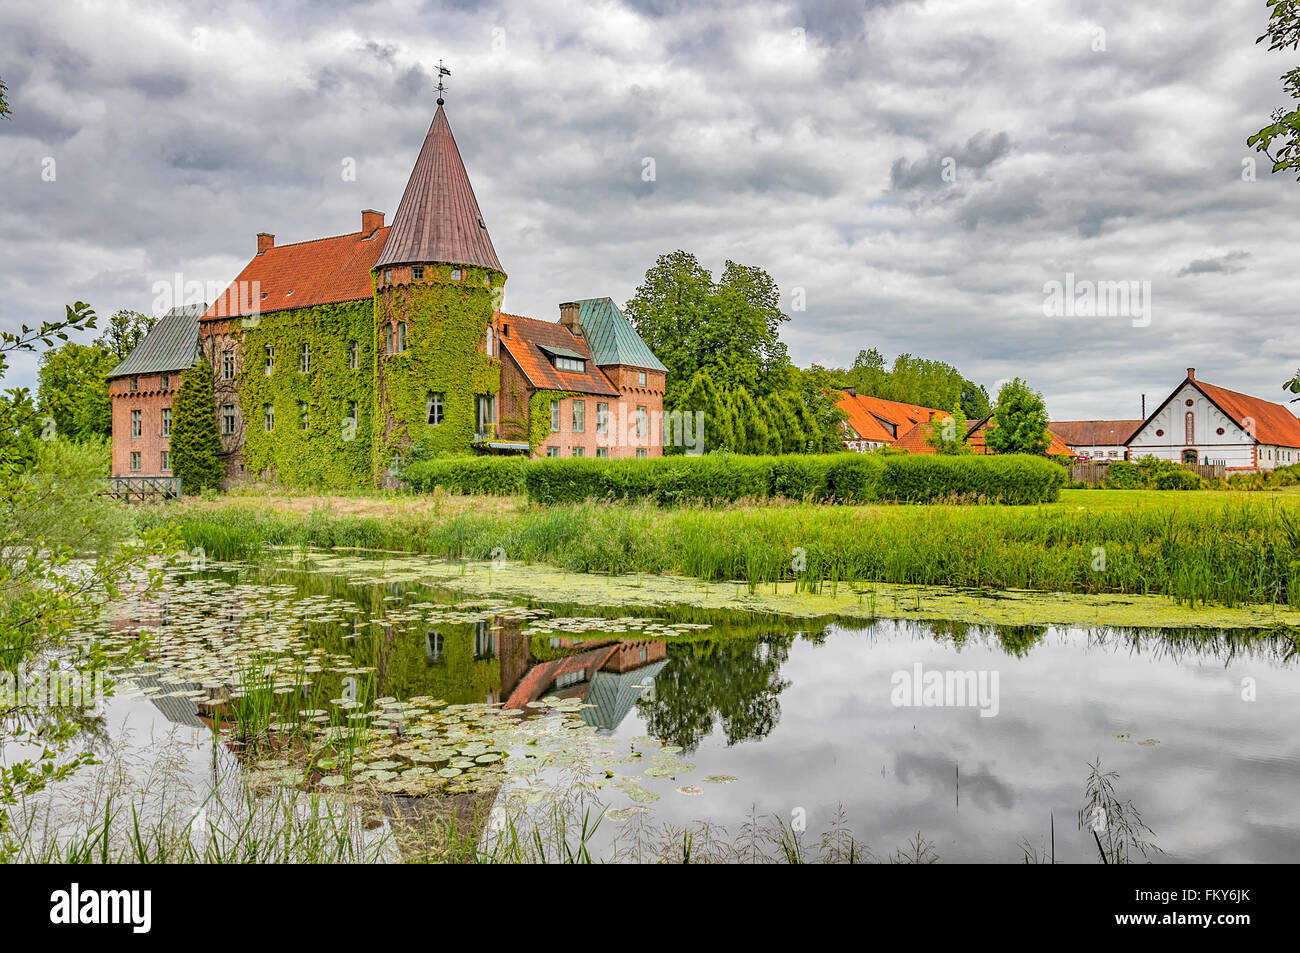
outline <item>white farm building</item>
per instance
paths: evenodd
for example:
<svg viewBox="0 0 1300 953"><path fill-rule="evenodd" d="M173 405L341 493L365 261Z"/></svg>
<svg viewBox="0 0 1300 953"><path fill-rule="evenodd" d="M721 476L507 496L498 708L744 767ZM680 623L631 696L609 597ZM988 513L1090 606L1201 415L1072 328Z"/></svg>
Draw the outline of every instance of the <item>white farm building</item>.
<svg viewBox="0 0 1300 953"><path fill-rule="evenodd" d="M1230 471L1270 470L1278 466L1300 462L1300 420L1285 406L1196 380L1195 368L1188 368L1186 378L1133 433L1127 442L1128 458L1135 461L1147 456L1185 463L1222 464Z"/></svg>

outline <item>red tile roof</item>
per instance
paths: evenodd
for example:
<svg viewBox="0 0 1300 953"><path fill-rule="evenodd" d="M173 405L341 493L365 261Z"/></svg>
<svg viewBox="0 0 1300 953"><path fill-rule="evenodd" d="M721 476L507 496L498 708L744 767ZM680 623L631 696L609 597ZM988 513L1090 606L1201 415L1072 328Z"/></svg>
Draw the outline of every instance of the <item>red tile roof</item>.
<svg viewBox="0 0 1300 953"><path fill-rule="evenodd" d="M316 305L366 299L372 296L371 272L389 233L389 227L381 227L369 237L360 232L292 244L274 246L255 256L204 314L204 318L234 317ZM256 281L258 294L252 293Z"/></svg>
<svg viewBox="0 0 1300 953"><path fill-rule="evenodd" d="M1258 443L1288 447L1300 447L1300 420L1285 406L1209 384L1193 379L1192 384L1239 425L1249 433L1253 433Z"/></svg>
<svg viewBox="0 0 1300 953"><path fill-rule="evenodd" d="M937 453L936 449L927 442L931 432L931 420L920 422L913 426L892 445L897 449L906 450L910 453ZM950 417L948 413L936 412L936 417L941 420Z"/></svg>
<svg viewBox="0 0 1300 953"><path fill-rule="evenodd" d="M1140 420L1085 420L1052 422L1049 428L1069 446L1120 446L1125 444L1145 421Z"/></svg>
<svg viewBox="0 0 1300 953"><path fill-rule="evenodd" d="M923 406L862 395L843 393L835 404L847 414L849 423L862 439L890 443L902 437L917 424L928 420L935 415L947 416L946 412Z"/></svg>
<svg viewBox="0 0 1300 953"><path fill-rule="evenodd" d="M439 105L393 220L390 237L378 262L380 267L396 264L423 263L446 263L478 266L504 272L495 252L443 108Z"/></svg>
<svg viewBox="0 0 1300 953"><path fill-rule="evenodd" d="M509 326L509 334L500 336L501 343L532 385L538 389L574 392L599 396L619 397L619 393L591 359L586 343L573 335L558 322L548 322L505 313L497 312L495 316L497 327ZM586 360L584 373L559 370L538 346L566 349L582 355Z"/></svg>
<svg viewBox="0 0 1300 953"><path fill-rule="evenodd" d="M987 446L985 436L992 419L990 414L973 425L968 432L967 443L975 454L987 455L993 453ZM1049 445L1044 454L1050 456L1063 455L1073 457L1077 456L1059 436L1049 429L1048 434L1050 441Z"/></svg>

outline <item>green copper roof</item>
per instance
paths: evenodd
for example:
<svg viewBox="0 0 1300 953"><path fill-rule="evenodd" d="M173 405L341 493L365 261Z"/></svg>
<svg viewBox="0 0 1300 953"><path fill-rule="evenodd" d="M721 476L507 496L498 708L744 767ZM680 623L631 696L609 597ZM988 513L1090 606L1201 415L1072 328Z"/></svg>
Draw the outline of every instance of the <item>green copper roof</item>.
<svg viewBox="0 0 1300 953"><path fill-rule="evenodd" d="M597 366L623 365L667 372L666 368L656 357L609 297L580 300L579 321L593 359Z"/></svg>
<svg viewBox="0 0 1300 953"><path fill-rule="evenodd" d="M199 317L207 308L206 303L173 307L167 314L157 320L138 346L106 376L111 378L133 375L185 370L194 364L197 353L199 330Z"/></svg>
<svg viewBox="0 0 1300 953"><path fill-rule="evenodd" d="M665 659L621 674L599 671L591 677L588 691L584 699L586 706L582 711L582 718L587 725L597 728L599 733L612 733L643 696L654 679L667 664Z"/></svg>

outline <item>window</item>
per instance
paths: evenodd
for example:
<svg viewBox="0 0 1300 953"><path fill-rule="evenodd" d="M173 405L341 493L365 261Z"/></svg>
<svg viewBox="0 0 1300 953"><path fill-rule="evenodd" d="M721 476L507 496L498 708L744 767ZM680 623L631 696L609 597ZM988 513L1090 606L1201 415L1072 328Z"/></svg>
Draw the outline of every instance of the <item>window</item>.
<svg viewBox="0 0 1300 953"><path fill-rule="evenodd" d="M1182 462L1186 464L1196 464L1197 460L1197 451L1194 449L1187 449L1183 451L1182 458Z"/></svg>
<svg viewBox="0 0 1300 953"><path fill-rule="evenodd" d="M232 380L234 376L234 353L233 349L224 349L222 356L222 380Z"/></svg>
<svg viewBox="0 0 1300 953"><path fill-rule="evenodd" d="M609 407L608 403L602 402L596 403L596 434L608 434L608 423Z"/></svg>
<svg viewBox="0 0 1300 953"><path fill-rule="evenodd" d="M298 401L299 425L299 429L304 431L309 429L310 420L309 419L309 410L307 402Z"/></svg>
<svg viewBox="0 0 1300 953"><path fill-rule="evenodd" d="M163 374L160 379L162 389L166 391L169 387L169 375Z"/></svg>
<svg viewBox="0 0 1300 953"><path fill-rule="evenodd" d="M551 446L546 448L546 454L548 458L558 458L560 455L560 448L556 446Z"/></svg>
<svg viewBox="0 0 1300 953"><path fill-rule="evenodd" d="M476 418L477 422L476 435L478 439L484 439L490 436L496 417L495 395L476 395Z"/></svg>
<svg viewBox="0 0 1300 953"><path fill-rule="evenodd" d="M485 351L488 357L494 356L494 329L490 324L486 330L485 347Z"/></svg>
<svg viewBox="0 0 1300 953"><path fill-rule="evenodd" d="M646 437L648 430L648 412L646 406L638 406L636 409L636 437L641 438Z"/></svg>
<svg viewBox="0 0 1300 953"><path fill-rule="evenodd" d="M430 392L427 397L426 404L426 422L430 425L440 425L444 419L444 393L440 392Z"/></svg>
<svg viewBox="0 0 1300 953"><path fill-rule="evenodd" d="M357 340L351 340L349 343L349 348L348 365L350 369L357 369L359 366L359 346Z"/></svg>
<svg viewBox="0 0 1300 953"><path fill-rule="evenodd" d="M386 324L381 333L380 342L379 346L381 355L388 355L392 350L391 338L392 334L391 325Z"/></svg>
<svg viewBox="0 0 1300 953"><path fill-rule="evenodd" d="M645 387L647 383L647 374L643 371L639 372L638 383L640 387Z"/></svg>
<svg viewBox="0 0 1300 953"><path fill-rule="evenodd" d="M234 405L230 404L222 405L222 416L221 418L223 435L230 435L235 433L235 410Z"/></svg>
<svg viewBox="0 0 1300 953"><path fill-rule="evenodd" d="M274 429L274 406L270 403L263 404L264 430L271 433Z"/></svg>
<svg viewBox="0 0 1300 953"><path fill-rule="evenodd" d="M132 452L130 456L130 470L139 472L141 468L141 452Z"/></svg>
<svg viewBox="0 0 1300 953"><path fill-rule="evenodd" d="M385 269L384 273L384 281L389 283L392 279L392 269Z"/></svg>
<svg viewBox="0 0 1300 953"><path fill-rule="evenodd" d="M266 376L271 376L274 369L274 346L269 344L264 346L264 372Z"/></svg>
<svg viewBox="0 0 1300 953"><path fill-rule="evenodd" d="M166 450L162 450L160 456L160 469L168 472L171 468L170 461L170 452Z"/></svg>
<svg viewBox="0 0 1300 953"><path fill-rule="evenodd" d="M451 281L458 281L462 280L462 270L459 268L453 268L451 271Z"/></svg>
<svg viewBox="0 0 1300 953"><path fill-rule="evenodd" d="M137 438L142 436L142 410L131 410L131 437Z"/></svg>
<svg viewBox="0 0 1300 953"><path fill-rule="evenodd" d="M138 377L130 377L130 386L129 388L132 393L138 391Z"/></svg>
<svg viewBox="0 0 1300 953"><path fill-rule="evenodd" d="M1190 443L1195 442L1194 412L1188 411L1185 416L1185 442Z"/></svg>
<svg viewBox="0 0 1300 953"><path fill-rule="evenodd" d="M412 269L412 276L414 280L423 280L424 276L424 265L414 265Z"/></svg>
<svg viewBox="0 0 1300 953"><path fill-rule="evenodd" d="M560 432L560 400L552 400L550 403L550 432Z"/></svg>
<svg viewBox="0 0 1300 953"><path fill-rule="evenodd" d="M596 458L608 458L609 454L609 451L607 447L600 447L596 449Z"/></svg>
<svg viewBox="0 0 1300 953"><path fill-rule="evenodd" d="M359 412L358 401L349 401L347 423L354 435L359 421ZM353 439L350 435L343 439Z"/></svg>
<svg viewBox="0 0 1300 953"><path fill-rule="evenodd" d="M562 370L580 373L585 372L585 361L581 359L559 356L554 357L554 365L558 370Z"/></svg>
<svg viewBox="0 0 1300 953"><path fill-rule="evenodd" d="M643 459L647 457L647 452L646 448L636 448L636 457L639 459Z"/></svg>
<svg viewBox="0 0 1300 953"><path fill-rule="evenodd" d="M576 458L585 457L585 452L583 447L573 447L571 450L571 455Z"/></svg>
<svg viewBox="0 0 1300 953"><path fill-rule="evenodd" d="M509 323L503 323L502 327L501 334L503 338L509 338Z"/></svg>
<svg viewBox="0 0 1300 953"><path fill-rule="evenodd" d="M300 373L306 374L311 372L311 347L309 343L304 343L301 348L300 361Z"/></svg>
<svg viewBox="0 0 1300 953"><path fill-rule="evenodd" d="M172 421L172 408L163 408L161 412L161 431L163 437L170 437Z"/></svg>
<svg viewBox="0 0 1300 953"><path fill-rule="evenodd" d="M581 400L574 400L572 404L572 430L576 433L582 433L585 429L585 401Z"/></svg>
<svg viewBox="0 0 1300 953"><path fill-rule="evenodd" d="M399 353L405 352L407 345L407 327L405 322L399 322L397 325L397 336L396 351Z"/></svg>

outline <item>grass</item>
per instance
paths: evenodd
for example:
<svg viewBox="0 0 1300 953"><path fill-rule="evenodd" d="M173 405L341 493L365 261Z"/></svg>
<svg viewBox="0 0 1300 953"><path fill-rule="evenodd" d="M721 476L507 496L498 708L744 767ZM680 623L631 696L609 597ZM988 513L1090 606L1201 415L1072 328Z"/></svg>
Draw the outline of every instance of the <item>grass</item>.
<svg viewBox="0 0 1300 953"><path fill-rule="evenodd" d="M141 528L175 521L188 545L218 559L258 558L268 546L387 549L461 560L504 559L594 573L680 574L708 581L740 580L753 587L792 579L802 590L864 582L1084 593L1161 594L1187 605L1300 604L1300 495L1286 493L1117 491L1063 491L1061 503L1034 506L882 505L854 507L772 503L664 510L654 506L593 503L537 507L515 501L486 506L431 506L423 511L393 510L393 516L339 514L323 508L306 513L283 510L271 499L232 498L219 505L176 504L141 510L136 519Z"/></svg>

